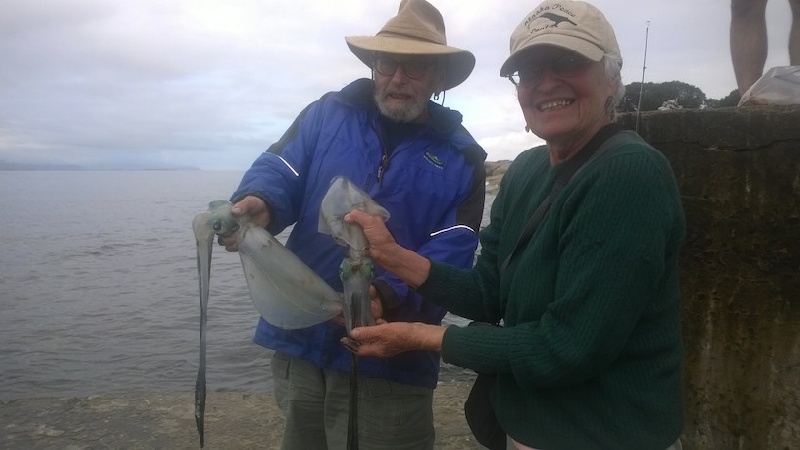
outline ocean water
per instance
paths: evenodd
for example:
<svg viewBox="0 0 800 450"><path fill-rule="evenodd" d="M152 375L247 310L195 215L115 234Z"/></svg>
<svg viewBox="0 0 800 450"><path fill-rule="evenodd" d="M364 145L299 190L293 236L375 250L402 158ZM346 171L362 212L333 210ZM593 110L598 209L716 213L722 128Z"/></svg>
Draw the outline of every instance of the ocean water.
<svg viewBox="0 0 800 450"><path fill-rule="evenodd" d="M188 171L0 171L0 222L3 232L0 254L0 400L41 397L65 397L136 392L160 392L193 391L198 364L199 342L199 303L196 249L191 226L192 217L204 210L211 199L226 199L238 184L242 172ZM258 316L250 301L238 256L215 245L212 257L208 326L207 382L209 390L243 390L262 393L270 390L269 351L251 342ZM472 372L444 364L440 380L469 377ZM448 315L446 322L463 323L464 319ZM488 197L484 224L492 198Z"/></svg>

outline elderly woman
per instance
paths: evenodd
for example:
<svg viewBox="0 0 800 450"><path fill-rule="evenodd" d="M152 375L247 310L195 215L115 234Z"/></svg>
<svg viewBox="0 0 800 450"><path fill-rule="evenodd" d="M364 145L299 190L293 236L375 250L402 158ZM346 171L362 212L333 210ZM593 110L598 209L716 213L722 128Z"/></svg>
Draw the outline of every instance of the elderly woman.
<svg viewBox="0 0 800 450"><path fill-rule="evenodd" d="M491 391L491 404L512 449L679 449L682 426L682 362L678 254L686 229L676 180L666 159L634 134L613 124L614 107L624 91L620 76L622 60L613 29L600 11L585 2L562 0L544 2L522 20L511 36L511 53L499 72L513 81L528 128L547 143L520 154L506 173L491 212L491 222L481 233L482 254L470 271L431 261L399 246L379 219L354 210L345 219L360 224L368 236L372 258L431 300L464 317L503 326L446 327L417 323L386 323L352 330L350 346L360 355L387 356L414 349L440 350L444 361L497 377ZM536 230L523 233L530 222Z"/></svg>

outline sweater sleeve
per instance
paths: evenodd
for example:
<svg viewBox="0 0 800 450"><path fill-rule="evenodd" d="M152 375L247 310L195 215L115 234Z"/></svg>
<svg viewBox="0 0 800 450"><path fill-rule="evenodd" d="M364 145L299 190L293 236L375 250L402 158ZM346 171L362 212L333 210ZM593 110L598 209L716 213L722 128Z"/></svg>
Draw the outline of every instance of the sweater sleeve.
<svg viewBox="0 0 800 450"><path fill-rule="evenodd" d="M646 152L619 152L585 171L582 177L567 188L549 213L551 218L526 249L515 269L514 287L509 294L505 328L472 327L459 329L451 327L445 332L442 354L446 362L488 373L508 373L532 386L562 386L585 381L606 368L624 352L654 351L662 335L670 332L657 317L674 308L677 296L672 264L683 236L684 222L676 184L666 161L654 151ZM541 313L531 313L541 301ZM548 248L555 249L553 254L546 253Z"/></svg>

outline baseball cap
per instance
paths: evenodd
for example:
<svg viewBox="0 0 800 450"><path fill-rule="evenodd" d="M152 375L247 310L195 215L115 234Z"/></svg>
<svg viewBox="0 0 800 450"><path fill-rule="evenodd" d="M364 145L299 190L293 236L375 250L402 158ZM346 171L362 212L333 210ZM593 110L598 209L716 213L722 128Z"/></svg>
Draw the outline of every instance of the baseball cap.
<svg viewBox="0 0 800 450"><path fill-rule="evenodd" d="M543 45L557 46L580 54L593 61L600 61L607 52L621 57L618 44L612 27L603 14L591 4L581 1L562 0L556 1L549 0L542 3L525 17L512 33L510 40L510 55L500 68L500 75L505 77L517 71L521 55L536 46Z"/></svg>

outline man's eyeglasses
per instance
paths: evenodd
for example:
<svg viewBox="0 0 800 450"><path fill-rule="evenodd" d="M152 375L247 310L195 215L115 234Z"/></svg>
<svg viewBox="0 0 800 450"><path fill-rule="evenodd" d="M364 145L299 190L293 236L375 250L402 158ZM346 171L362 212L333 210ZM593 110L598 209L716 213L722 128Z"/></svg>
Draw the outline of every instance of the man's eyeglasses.
<svg viewBox="0 0 800 450"><path fill-rule="evenodd" d="M538 81L542 76L546 69L550 69L554 74L560 77L568 78L577 76L583 73L594 62L580 55L570 53L562 56L548 63L533 63L523 64L517 72L506 77L517 87L527 85Z"/></svg>
<svg viewBox="0 0 800 450"><path fill-rule="evenodd" d="M399 61L395 59L381 56L375 58L373 66L375 71L384 76L393 76L396 72L398 67L402 67L403 72L408 79L416 80L425 76L432 65L431 61L413 60Z"/></svg>

